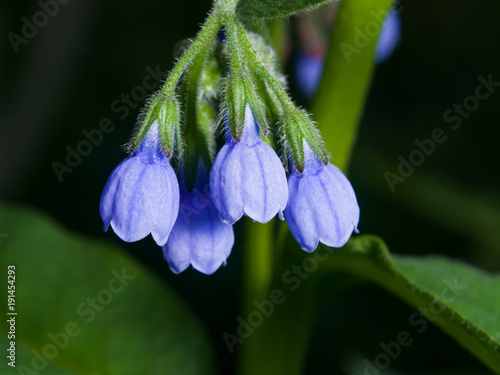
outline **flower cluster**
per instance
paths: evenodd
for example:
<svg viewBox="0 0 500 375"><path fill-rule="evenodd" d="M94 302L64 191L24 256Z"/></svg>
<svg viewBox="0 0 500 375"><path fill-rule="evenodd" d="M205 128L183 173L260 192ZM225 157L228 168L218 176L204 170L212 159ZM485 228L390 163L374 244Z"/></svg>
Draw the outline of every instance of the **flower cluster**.
<svg viewBox="0 0 500 375"><path fill-rule="evenodd" d="M330 163L319 133L305 112L292 103L284 88L284 79L279 73L273 52L260 37L245 30L234 16L210 16L197 38L184 53L166 81L164 87L149 100L130 145L130 156L117 166L106 183L100 203L100 212L106 231L110 225L117 235L127 242L140 240L150 234L163 250L164 257L175 274L191 266L201 272L211 274L226 262L234 243L233 224L245 215L260 223L267 223L277 215L287 222L294 237L305 251L313 252L320 242L333 247L343 246L356 229L359 218L359 209L352 186L340 170ZM225 142L218 150L216 136L218 123L223 123ZM215 37L223 24L227 40L221 41ZM218 63L223 59L229 60L229 71ZM220 118L217 109L220 104L223 109Z"/></svg>

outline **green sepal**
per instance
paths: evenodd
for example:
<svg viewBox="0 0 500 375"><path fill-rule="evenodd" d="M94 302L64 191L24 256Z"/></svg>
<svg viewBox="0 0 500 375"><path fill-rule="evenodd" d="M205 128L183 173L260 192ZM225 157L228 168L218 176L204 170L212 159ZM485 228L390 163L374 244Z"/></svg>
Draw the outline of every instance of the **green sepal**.
<svg viewBox="0 0 500 375"><path fill-rule="evenodd" d="M247 102L245 91L245 80L239 73L234 75L230 75L226 80L225 95L225 102L229 124L229 128L232 136L238 143L240 141L243 133L245 118L245 110Z"/></svg>
<svg viewBox="0 0 500 375"><path fill-rule="evenodd" d="M177 99L173 98L164 99L162 105L160 105L160 109L158 114L159 130L160 140L163 151L166 157L171 157L174 152L174 147L177 146L180 152L183 146L178 141L179 137L177 133L179 128L180 118L180 107Z"/></svg>
<svg viewBox="0 0 500 375"><path fill-rule="evenodd" d="M304 146L304 141L306 141L322 163L326 165L329 161L329 155L317 128L315 126L307 113L304 110L293 107L285 115L282 122L282 126L285 134L285 139L287 144L296 169L302 173L305 167Z"/></svg>
<svg viewBox="0 0 500 375"><path fill-rule="evenodd" d="M150 98L147 102L144 110L139 117L138 126L128 147L128 152L133 153L141 143L153 123L158 119L160 138L164 153L168 158L172 155L174 147L175 128L178 127L180 120L180 110L178 102L175 98L168 98L160 92L158 92Z"/></svg>
<svg viewBox="0 0 500 375"><path fill-rule="evenodd" d="M265 104L258 92L253 82L249 79L244 81L245 86L246 100L250 106L257 122L264 136L267 137L269 129L268 117Z"/></svg>

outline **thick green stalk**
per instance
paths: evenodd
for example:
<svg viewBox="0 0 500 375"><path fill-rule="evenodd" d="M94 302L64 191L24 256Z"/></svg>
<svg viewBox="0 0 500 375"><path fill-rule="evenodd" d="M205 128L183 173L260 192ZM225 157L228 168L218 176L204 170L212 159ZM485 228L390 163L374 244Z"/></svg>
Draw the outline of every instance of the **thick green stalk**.
<svg viewBox="0 0 500 375"><path fill-rule="evenodd" d="M241 346L241 351L238 374L245 375L274 375L278 374L297 375L301 374L303 365L307 352L307 344L310 330L314 320L316 304L317 279L305 274L304 279L297 277L297 268L302 262L303 258L310 255L299 250L297 245L289 236L288 239L281 237L277 239L281 245L286 248L284 253L280 255L270 249L267 254L276 260L273 269L273 279L269 278L269 283L266 288L254 293L256 297L252 299L250 307L241 318L253 325L253 331ZM247 263L250 259L245 259L245 270L252 266ZM260 314L263 318L259 325L256 317ZM249 313L253 314L254 318L250 320ZM253 246L249 246L246 250L250 250ZM257 305L265 307L258 309Z"/></svg>
<svg viewBox="0 0 500 375"><path fill-rule="evenodd" d="M242 318L247 322L250 313L254 311L258 311L254 303L256 301L260 303L265 300L269 300L270 289L273 276L273 225L269 223L265 224L256 223L248 221L246 227L246 238L244 250L244 264L242 308ZM261 363L262 356L264 353L264 347L267 340L266 331L260 332L261 327L257 327L250 337L244 341L239 351L238 373L251 375L255 374L255 366Z"/></svg>
<svg viewBox="0 0 500 375"><path fill-rule="evenodd" d="M356 136L358 126L374 69L374 59L375 49L382 21L384 16L392 4L392 0L345 0L340 2L339 10L331 36L325 63L323 76L314 101L312 107L313 118L319 125L320 130L332 156L334 164L346 172ZM365 38L358 35L365 34Z"/></svg>
<svg viewBox="0 0 500 375"><path fill-rule="evenodd" d="M368 23L376 22L373 13L382 18L391 5L390 0L345 0L340 3L339 14L332 35L323 78L313 109L314 118L319 124L322 134L332 153L336 164L345 170L347 167L373 70L374 52L378 35L373 35L369 43L347 59L340 47L344 42L354 46L356 30L365 28ZM281 305L276 307L275 313L256 330L250 338L246 340L240 370L241 374L300 375L302 371L307 343L314 316L314 298L318 279L314 273L309 279L302 281L303 285ZM290 258L296 256L297 247L290 246L290 241L280 241L283 256L274 278L273 287L283 285L282 278L294 261ZM257 60L253 60L254 67L271 85L282 102L292 104L284 89ZM244 34L240 39L249 48ZM380 21L375 29L380 30Z"/></svg>
<svg viewBox="0 0 500 375"><path fill-rule="evenodd" d="M246 227L246 237L244 255L244 284L243 305L244 317L256 307L253 304L254 300L260 300L268 298L269 288L272 281L273 273L273 227L272 223L264 224L248 221Z"/></svg>

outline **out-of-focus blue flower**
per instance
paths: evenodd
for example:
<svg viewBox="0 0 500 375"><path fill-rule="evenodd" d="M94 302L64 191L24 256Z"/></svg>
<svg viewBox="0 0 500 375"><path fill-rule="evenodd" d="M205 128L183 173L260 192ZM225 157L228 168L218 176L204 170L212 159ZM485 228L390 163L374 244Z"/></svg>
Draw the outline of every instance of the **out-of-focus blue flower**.
<svg viewBox="0 0 500 375"><path fill-rule="evenodd" d="M203 162L199 162L196 183L193 192L187 191L182 174L180 176L180 205L178 217L167 242L163 247L164 256L173 272L177 274L185 270L190 264L199 271L208 275L213 274L223 263L224 266L234 244L233 226L225 224L220 221L218 212L210 196L208 172Z"/></svg>
<svg viewBox="0 0 500 375"><path fill-rule="evenodd" d="M382 26L382 29L380 33L376 48L376 62L381 63L385 62L392 54L398 44L400 40L401 28L401 21L400 16L398 11L392 9L387 15Z"/></svg>
<svg viewBox="0 0 500 375"><path fill-rule="evenodd" d="M295 62L295 75L298 87L302 94L308 99L312 99L317 90L322 75L324 64L324 54L319 53L309 54L300 51ZM392 9L386 16L384 20L377 44L375 54L375 59L376 63L382 63L389 59L400 41L401 27L401 20L398 11Z"/></svg>
<svg viewBox="0 0 500 375"><path fill-rule="evenodd" d="M295 65L295 75L297 80L297 84L304 96L309 99L313 97L319 84L322 74L324 62L324 56L320 54L312 54L310 55L302 53L298 55Z"/></svg>
<svg viewBox="0 0 500 375"><path fill-rule="evenodd" d="M259 132L259 127L248 104L246 108L243 134L240 142L236 142L231 135L228 124L226 124L226 130L227 136L225 144L219 152L214 162L210 175L210 187L213 201L219 212L221 220L228 224L232 224L241 218L244 214L256 221L263 223L270 221L278 212L282 213L286 206L288 195L287 181L284 169L279 158L271 147L262 141Z"/></svg>
<svg viewBox="0 0 500 375"><path fill-rule="evenodd" d="M165 244L177 217L179 206L179 185L175 174L161 147L159 137L159 125L155 120L142 142L133 156L127 158L118 165L109 177L102 194L100 204L100 212L106 232L110 224L116 233L123 241L130 242L139 240L151 233L157 244L161 246Z"/></svg>
<svg viewBox="0 0 500 375"><path fill-rule="evenodd" d="M305 156L305 168L303 173L299 173L292 164L292 173L288 176L289 198L285 213L286 220L294 237L300 245L303 250L310 252L314 251L320 242L333 247L340 247L344 245L352 234L353 230L357 232L357 225L359 221L359 208L353 188L343 173L331 163L324 165L317 157L306 142L304 142Z"/></svg>

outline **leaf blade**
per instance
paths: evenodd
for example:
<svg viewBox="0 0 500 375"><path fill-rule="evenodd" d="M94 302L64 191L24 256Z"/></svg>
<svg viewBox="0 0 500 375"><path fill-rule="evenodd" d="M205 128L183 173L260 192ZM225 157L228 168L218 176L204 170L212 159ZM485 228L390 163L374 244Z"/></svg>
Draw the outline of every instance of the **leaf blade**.
<svg viewBox="0 0 500 375"><path fill-rule="evenodd" d="M399 297L422 313L422 309L429 311L432 321L495 372L500 374L500 302L500 298L494 292L500 290L500 276L489 275L465 264L436 256L420 258L397 255L391 256L384 242L375 236L360 236L350 240L344 248L336 250L324 265L326 271L345 271L376 283ZM456 298L444 297L443 291L455 282L455 278L459 278L458 285L469 285ZM443 310L436 314L436 308L432 311L432 305L439 304ZM483 296L478 299L478 294Z"/></svg>
<svg viewBox="0 0 500 375"><path fill-rule="evenodd" d="M273 19L284 18L309 9L314 8L331 1L332 0L240 0L237 5L237 13L240 18L245 19Z"/></svg>
<svg viewBox="0 0 500 375"><path fill-rule="evenodd" d="M0 207L0 226L10 236L1 244L0 261L2 265L16 264L16 308L19 318L16 328L16 338L18 351L17 365L38 371L48 371L59 374L133 374L140 373L163 374L167 367L172 374L196 374L213 373L212 355L203 329L193 314L184 305L173 292L134 260L114 246L80 237L66 231L50 220L34 211L12 207ZM0 298L5 299L7 288L2 284ZM17 374L17 370L7 366L6 374ZM0 324L0 331L7 331L6 321ZM55 356L53 346L58 350Z"/></svg>

